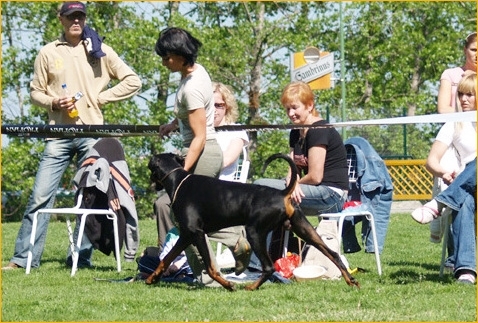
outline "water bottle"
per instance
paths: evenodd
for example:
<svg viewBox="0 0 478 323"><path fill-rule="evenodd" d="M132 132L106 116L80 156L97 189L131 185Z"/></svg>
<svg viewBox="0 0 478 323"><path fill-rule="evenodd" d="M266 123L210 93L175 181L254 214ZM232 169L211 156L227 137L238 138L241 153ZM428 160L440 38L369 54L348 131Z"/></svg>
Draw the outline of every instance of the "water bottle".
<svg viewBox="0 0 478 323"><path fill-rule="evenodd" d="M70 97L71 97L71 101L73 103L74 103L80 99L83 95L83 93L82 92L78 92L75 96L70 96L69 91L66 84L62 84L62 87L64 96ZM68 114L70 118L75 118L79 115L76 107L75 105L72 109L68 110Z"/></svg>

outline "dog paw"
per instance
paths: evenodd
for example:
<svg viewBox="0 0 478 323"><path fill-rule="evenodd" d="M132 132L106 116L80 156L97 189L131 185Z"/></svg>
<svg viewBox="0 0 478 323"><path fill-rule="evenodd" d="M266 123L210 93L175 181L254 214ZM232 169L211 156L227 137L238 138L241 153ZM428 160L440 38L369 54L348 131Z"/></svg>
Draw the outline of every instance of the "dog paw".
<svg viewBox="0 0 478 323"><path fill-rule="evenodd" d="M156 277L155 277L152 275L150 275L145 281L146 284L148 285L155 284L156 282Z"/></svg>
<svg viewBox="0 0 478 323"><path fill-rule="evenodd" d="M348 285L353 287L354 286L358 288L359 289L360 289L360 285L358 281L353 277L352 277L349 283L348 284Z"/></svg>

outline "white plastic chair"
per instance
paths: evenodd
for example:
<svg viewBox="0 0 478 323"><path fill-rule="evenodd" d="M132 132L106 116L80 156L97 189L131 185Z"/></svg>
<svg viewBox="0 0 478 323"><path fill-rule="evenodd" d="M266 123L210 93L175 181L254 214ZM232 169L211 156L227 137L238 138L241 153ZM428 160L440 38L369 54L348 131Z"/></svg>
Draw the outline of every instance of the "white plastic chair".
<svg viewBox="0 0 478 323"><path fill-rule="evenodd" d="M117 271L121 273L121 265L118 229L118 223L116 213L110 209L109 210L103 209L88 209L80 208L83 197L82 189L78 195L77 204L71 208L63 208L41 209L34 213L33 218L30 242L30 247L28 253L26 269L26 274L30 273L32 258L33 256L32 251L35 243L35 239L38 219L38 216L42 214L62 214L67 215L67 220L66 220L73 263L72 265L71 276L74 276L77 270L79 251L81 244L85 226L87 216L94 214L104 215L109 219L113 221L113 225L115 246L115 252L117 263ZM73 240L73 233L71 228L70 215L81 215L78 237L76 244Z"/></svg>
<svg viewBox="0 0 478 323"><path fill-rule="evenodd" d="M348 217L360 216L364 217L369 221L371 229L372 236L374 244L374 250L376 261L377 268L379 275L382 275L381 265L375 226L374 218L372 213L368 211L342 212L335 213L326 213L318 215L322 218L335 219L338 221L338 234L339 256L342 244L342 236L343 224L344 220ZM347 150L347 157L349 181L349 187L351 188L356 183L358 178L357 171L357 162L355 150L351 146L346 146ZM284 247L283 256L287 255L287 248L289 237L289 231L285 231L284 240ZM350 190L349 193L350 196Z"/></svg>
<svg viewBox="0 0 478 323"><path fill-rule="evenodd" d="M234 181L236 181L242 183L246 183L248 178L249 170L250 166L250 162L248 159L248 155L247 148L243 146L242 154L241 158L237 166L234 176Z"/></svg>
<svg viewBox="0 0 478 323"><path fill-rule="evenodd" d="M382 272L376 232L374 218L372 213L368 211L344 212L343 211L338 213L326 213L318 215L322 218L337 219L338 221L338 232L339 254L341 249L342 243L342 239L343 223L346 218L351 217L360 216L364 217L369 221L374 245L374 250L376 261L377 268L379 275L382 275ZM346 146L347 150L348 176L349 174L349 187L352 188L352 186L356 184L358 178L357 171L357 160L355 150L351 146Z"/></svg>
<svg viewBox="0 0 478 323"><path fill-rule="evenodd" d="M250 161L248 159L248 155L247 148L243 146L242 154L238 163L234 176L234 181L242 183L246 183L248 177L250 165ZM216 257L218 259L222 252L222 243L218 242L217 244ZM218 263L219 267L224 268L219 264Z"/></svg>
<svg viewBox="0 0 478 323"><path fill-rule="evenodd" d="M448 242L452 220L451 211L445 209L442 213L442 215L444 223L446 223L445 228L442 239L443 240L442 244L442 248L441 261L440 266L439 277L443 277L447 256Z"/></svg>

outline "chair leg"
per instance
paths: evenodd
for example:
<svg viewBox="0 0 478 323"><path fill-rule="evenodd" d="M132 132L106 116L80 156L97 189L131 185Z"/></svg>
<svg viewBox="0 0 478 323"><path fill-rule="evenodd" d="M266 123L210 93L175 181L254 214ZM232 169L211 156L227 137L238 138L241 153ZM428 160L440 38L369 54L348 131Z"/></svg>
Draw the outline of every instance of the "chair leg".
<svg viewBox="0 0 478 323"><path fill-rule="evenodd" d="M374 244L374 250L376 261L377 269L380 276L382 275L382 271L379 251L378 247L378 243L373 216L369 214L349 214L345 215L335 216L335 218L338 218L338 235L339 255L341 255L340 251L342 247L342 238L343 224L346 217L351 216L360 216L365 217L369 220L371 228L372 236ZM323 214L323 217L327 217L327 214Z"/></svg>
<svg viewBox="0 0 478 323"><path fill-rule="evenodd" d="M283 253L283 255L281 256L285 257L287 256L288 250L289 237L290 231L288 230L284 230Z"/></svg>
<svg viewBox="0 0 478 323"><path fill-rule="evenodd" d="M120 272L121 272L121 257L119 243L118 224L117 218L116 215L111 216L111 215L107 216L113 221L114 237L115 245L115 252L117 264L117 271Z"/></svg>
<svg viewBox="0 0 478 323"><path fill-rule="evenodd" d="M371 226L372 236L374 244L374 251L376 260L377 268L379 274L381 277L382 273L381 264L377 238L373 216L367 216L366 214L366 217L369 221Z"/></svg>
<svg viewBox="0 0 478 323"><path fill-rule="evenodd" d="M81 247L82 238L84 233L84 230L86 222L86 218L88 214L89 213L86 213L81 216L80 221L80 226L78 235L77 240L77 245L75 249L72 253L72 264L71 277L72 277L76 274L79 258L79 251Z"/></svg>
<svg viewBox="0 0 478 323"><path fill-rule="evenodd" d="M338 238L337 236L338 241L339 251L339 255L341 254L341 250L343 249L342 243L342 239L343 229L344 223L346 216L341 216L339 217L338 228Z"/></svg>
<svg viewBox="0 0 478 323"><path fill-rule="evenodd" d="M442 250L441 261L440 268L439 277L443 277L445 265L447 248L448 243L449 229L449 225L447 225L443 235L443 239Z"/></svg>
<svg viewBox="0 0 478 323"><path fill-rule="evenodd" d="M35 242L36 233L38 218L38 211L34 213L33 218L31 235L29 248L27 256L26 273L26 274L30 274L32 260L33 254L33 249Z"/></svg>
<svg viewBox="0 0 478 323"><path fill-rule="evenodd" d="M216 258L217 258L221 255L222 251L222 243L220 242L217 243Z"/></svg>
<svg viewBox="0 0 478 323"><path fill-rule="evenodd" d="M66 221L67 228L69 241L70 245L70 249L72 256L74 251L75 250L75 246L73 236L73 231L71 225L71 221L69 216L67 216Z"/></svg>

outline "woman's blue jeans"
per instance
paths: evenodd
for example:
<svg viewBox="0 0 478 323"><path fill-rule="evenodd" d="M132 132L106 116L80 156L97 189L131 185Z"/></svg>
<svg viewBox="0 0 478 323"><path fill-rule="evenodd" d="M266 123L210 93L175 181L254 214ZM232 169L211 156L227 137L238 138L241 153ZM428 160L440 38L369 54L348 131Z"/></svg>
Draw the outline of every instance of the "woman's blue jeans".
<svg viewBox="0 0 478 323"><path fill-rule="evenodd" d="M92 146L96 143L97 139L89 138L76 138L72 139L63 139L47 140L45 147L37 172L32 192L16 239L14 255L10 261L25 268L29 249L33 218L33 214L38 210L44 208L52 208L55 200L57 190L62 177L65 171L76 154L78 161L78 167L82 163ZM37 228L35 243L33 250L32 267L39 267L42 254L44 249L47 230L50 218L49 214L44 214L38 217Z"/></svg>
<svg viewBox="0 0 478 323"><path fill-rule="evenodd" d="M452 232L455 251L454 249L455 267L454 272L455 276L460 275L460 271L465 270L470 270L476 273L476 234L475 230L476 202L475 198L476 194L476 158L472 162L468 163L462 173L443 191L434 198L439 202L444 204L452 209Z"/></svg>
<svg viewBox="0 0 478 323"><path fill-rule="evenodd" d="M341 211L345 202L346 202L347 195L340 196L338 193L323 185L313 185L299 184L305 196L300 204L300 207L303 211L305 215L318 215L324 213L336 213ZM285 180L273 179L259 179L254 182L254 184L272 187L281 190L285 189L286 185Z"/></svg>

